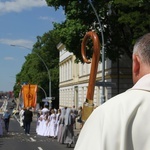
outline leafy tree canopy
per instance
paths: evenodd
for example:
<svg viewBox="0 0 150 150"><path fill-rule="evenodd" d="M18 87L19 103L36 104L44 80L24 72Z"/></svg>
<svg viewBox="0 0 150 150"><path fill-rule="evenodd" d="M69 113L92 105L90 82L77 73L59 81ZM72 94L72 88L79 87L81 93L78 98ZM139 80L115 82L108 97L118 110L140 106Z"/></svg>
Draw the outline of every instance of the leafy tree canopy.
<svg viewBox="0 0 150 150"><path fill-rule="evenodd" d="M15 93L16 97L19 92L20 88L21 88L21 84L25 83L36 84L41 87L46 91L47 96L49 96L49 82L51 79L51 90L52 96L56 98L56 102L58 100L58 96L59 76L59 66L58 68L59 62L59 51L57 50L57 46L60 40L58 35L56 34L55 29L44 34L40 38L40 36L37 37L37 41L34 45L32 51L32 53L28 54L25 58L26 60L22 67L21 71L17 74L16 79L16 83L18 83L14 88ZM39 88L38 96L39 100L40 100L45 97L44 92ZM50 72L50 79L49 81L49 76L48 72ZM45 66L44 64L45 62ZM46 67L47 65L47 69Z"/></svg>
<svg viewBox="0 0 150 150"><path fill-rule="evenodd" d="M130 57L131 57L133 45L136 39L142 35L150 31L150 10L149 8L150 4L150 0L90 0L51 0L46 0L48 6L55 7L53 8L57 9L62 6L66 16L66 20L61 23L54 23L54 26L57 32L61 39L61 42L65 44L67 49L75 54L78 60L82 60L81 55L81 51L80 49L82 40L86 32L91 30L95 30L99 36L101 42L102 44L101 35L102 30L104 35L105 51L106 57L107 57L115 61L119 57L126 53ZM97 13L102 25L102 29L100 29L99 21L98 20L91 5L91 2L94 7Z"/></svg>

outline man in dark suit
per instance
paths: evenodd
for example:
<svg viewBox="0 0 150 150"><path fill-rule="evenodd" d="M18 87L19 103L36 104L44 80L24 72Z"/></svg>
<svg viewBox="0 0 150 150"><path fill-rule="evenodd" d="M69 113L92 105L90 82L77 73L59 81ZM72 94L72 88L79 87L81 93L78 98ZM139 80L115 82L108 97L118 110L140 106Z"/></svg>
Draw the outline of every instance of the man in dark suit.
<svg viewBox="0 0 150 150"><path fill-rule="evenodd" d="M24 122L25 134L30 135L30 127L32 120L33 114L29 107L28 106L25 110L24 115Z"/></svg>

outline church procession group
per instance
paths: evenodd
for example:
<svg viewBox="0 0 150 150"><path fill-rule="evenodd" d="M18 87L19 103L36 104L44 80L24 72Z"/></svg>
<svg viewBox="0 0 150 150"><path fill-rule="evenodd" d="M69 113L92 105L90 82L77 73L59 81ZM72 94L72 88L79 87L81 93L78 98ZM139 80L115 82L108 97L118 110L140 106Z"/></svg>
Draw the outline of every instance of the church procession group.
<svg viewBox="0 0 150 150"><path fill-rule="evenodd" d="M79 111L74 108L75 107L71 108L64 107L60 109L48 109L47 106L44 106L44 108L38 110L37 116L36 131L37 135L41 136L45 136L50 138L54 138L57 139L58 142L62 144L67 144L67 146L70 146L75 143L74 132L75 125L76 119L79 115L78 116ZM21 110L19 116L20 114L20 125L23 126L23 110Z"/></svg>

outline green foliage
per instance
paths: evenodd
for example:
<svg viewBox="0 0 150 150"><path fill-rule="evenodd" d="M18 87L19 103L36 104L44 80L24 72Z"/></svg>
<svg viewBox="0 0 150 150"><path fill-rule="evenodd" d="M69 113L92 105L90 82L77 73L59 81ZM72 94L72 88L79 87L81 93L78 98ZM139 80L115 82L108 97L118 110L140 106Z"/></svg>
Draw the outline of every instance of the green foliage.
<svg viewBox="0 0 150 150"><path fill-rule="evenodd" d="M36 54L37 53L44 61L48 67L49 71L51 75L52 87L52 96L56 97L56 101L58 101L59 77L59 53L56 47L59 42L65 44L68 51L73 52L77 59L76 61L82 61L81 52L81 43L84 36L87 31L94 30L98 35L102 44L101 30L104 35L105 51L106 57L114 61L126 53L131 58L133 44L138 37L150 31L150 10L149 8L150 4L150 0L108 0L91 0L92 3L97 13L99 18L102 25L102 30L98 20L88 0L46 0L48 6L53 7L57 10L58 8L62 7L64 11L66 16L66 20L61 23L54 23L54 30L48 32L40 36L37 37L37 41L34 45L32 53L26 56L26 60L22 67L21 71L17 74L16 79L16 83L28 82L28 83L40 85L45 90L48 96L49 83L49 79L48 72L45 66ZM90 58L92 54L91 50L93 45L89 41L87 50L87 57ZM18 83L14 87L15 95L17 96L21 87ZM38 97L39 101L44 97L43 91L39 89L38 93Z"/></svg>
<svg viewBox="0 0 150 150"><path fill-rule="evenodd" d="M46 91L47 96L49 96L49 78L48 71L49 69L50 74L51 84L51 88L52 96L54 97L58 97L59 93L58 84L59 86L59 80L58 82L59 76L59 70L58 66L59 62L59 52L56 47L60 40L58 35L56 34L55 30L53 30L46 33L41 37L39 36L37 37L37 41L34 45L32 51L32 53L27 55L25 58L26 60L22 67L21 71L17 74L16 78L16 82L20 83L21 84L25 82L28 83L32 84L36 84L41 87ZM43 91L39 88L38 91L38 101L41 101L45 96ZM21 88L21 86L15 86L14 89L17 96ZM42 60L39 58L40 56L42 59Z"/></svg>
<svg viewBox="0 0 150 150"><path fill-rule="evenodd" d="M150 5L150 1L148 0L104 0L106 1L100 0L91 0L94 7L102 24L104 36L105 48L105 53L107 57L114 61L119 57L126 53L131 58L133 44L138 37L150 31L150 11L149 7ZM82 61L81 54L81 43L84 36L87 31L94 30L98 33L101 42L102 44L101 35L101 29L99 29L99 23L93 10L88 0L68 0L64 2L63 0L46 0L48 6L54 7L57 9L62 6L66 15L66 20L60 24L55 23L53 27L57 30L57 34L60 34L61 42L66 45L68 51L72 52L76 55L77 59ZM88 57L91 57L91 53L87 52Z"/></svg>

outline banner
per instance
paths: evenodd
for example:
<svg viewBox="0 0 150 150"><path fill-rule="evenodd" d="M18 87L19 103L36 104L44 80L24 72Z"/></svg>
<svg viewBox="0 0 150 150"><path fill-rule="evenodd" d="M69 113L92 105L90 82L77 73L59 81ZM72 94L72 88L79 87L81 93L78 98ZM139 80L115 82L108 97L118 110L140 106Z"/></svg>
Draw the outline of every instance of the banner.
<svg viewBox="0 0 150 150"><path fill-rule="evenodd" d="M36 85L26 84L28 85L23 85L22 88L22 96L24 104L25 109L27 107L31 107L35 108L36 107L37 95L37 85Z"/></svg>

